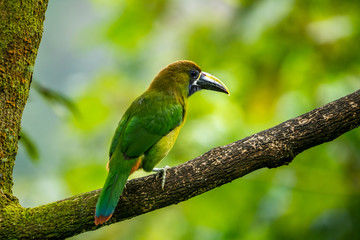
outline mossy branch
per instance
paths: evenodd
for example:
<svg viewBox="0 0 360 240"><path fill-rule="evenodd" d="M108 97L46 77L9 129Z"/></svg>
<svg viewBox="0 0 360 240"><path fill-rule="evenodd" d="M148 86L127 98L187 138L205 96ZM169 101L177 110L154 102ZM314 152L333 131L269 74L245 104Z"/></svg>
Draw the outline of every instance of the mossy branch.
<svg viewBox="0 0 360 240"><path fill-rule="evenodd" d="M111 220L104 225L110 224L134 217L164 207L181 202L232 181L251 172L264 167L271 168L289 164L299 153L314 146L330 141L360 125L360 90L300 116L289 120L269 129L224 146L215 148L196 158L181 165L171 168L167 172L165 190L161 190L161 182L155 174L129 181ZM8 237L15 238L66 238L87 231L94 230L103 226L95 226L93 216L96 202L100 191L95 190L53 203L33 208L24 209L16 205L9 205L6 209L5 215L0 220L0 238Z"/></svg>
<svg viewBox="0 0 360 240"><path fill-rule="evenodd" d="M5 198L12 199L12 173L15 160L17 153L18 139L22 114L29 94L30 85L32 78L33 70L38 48L40 43L43 31L43 24L47 7L47 0L31 0L27 1L13 0L0 0L0 208L6 202Z"/></svg>

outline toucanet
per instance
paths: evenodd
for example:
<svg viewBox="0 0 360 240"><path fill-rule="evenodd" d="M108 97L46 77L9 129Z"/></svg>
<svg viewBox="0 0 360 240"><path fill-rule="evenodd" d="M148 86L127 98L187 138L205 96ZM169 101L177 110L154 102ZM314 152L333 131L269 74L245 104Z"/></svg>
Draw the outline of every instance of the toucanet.
<svg viewBox="0 0 360 240"><path fill-rule="evenodd" d="M176 61L160 71L150 84L149 88L132 103L123 116L119 123L112 140L109 153L108 174L104 185L98 199L95 212L95 225L102 224L110 219L113 213L130 174L139 169L149 172L154 170L155 165L167 155L173 146L181 128L185 122L188 106L188 98L196 92L202 89L212 90L229 94L227 87L217 78L201 70L199 66L193 62L189 61ZM164 173L163 176L163 185L165 178Z"/></svg>

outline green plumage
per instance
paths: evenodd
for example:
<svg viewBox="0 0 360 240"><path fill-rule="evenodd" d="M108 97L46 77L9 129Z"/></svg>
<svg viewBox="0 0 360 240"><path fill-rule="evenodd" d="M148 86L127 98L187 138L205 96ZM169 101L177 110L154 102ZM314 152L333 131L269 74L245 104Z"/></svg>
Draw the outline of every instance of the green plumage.
<svg viewBox="0 0 360 240"><path fill-rule="evenodd" d="M155 77L147 91L135 100L124 114L116 130L110 147L109 160L109 173L99 197L96 207L95 220L96 225L106 222L112 215L126 183L128 177L131 173L139 168L143 168L146 171L152 171L156 164L167 155L172 147L185 120L187 108L187 98L193 93L201 89L198 85L195 86L195 81L203 79L200 76L211 76L201 72L200 68L195 63L188 61L178 61L166 67ZM227 93L226 87L224 88L223 84L220 84L225 90L219 90ZM214 82L210 87L214 88ZM197 75L193 76L194 71Z"/></svg>
<svg viewBox="0 0 360 240"><path fill-rule="evenodd" d="M112 161L112 168L118 169L118 171L113 171L109 172L108 176L99 197L96 207L96 212L95 216L101 219L101 215L105 217L111 216L118 202L120 196L124 188L126 183L132 167L137 159L131 159L133 160L119 161ZM118 158L121 159L121 157Z"/></svg>
<svg viewBox="0 0 360 240"><path fill-rule="evenodd" d="M126 113L124 118L126 128L120 131L124 131L123 135L118 136L122 139L120 147L123 153L128 157L138 157L142 155L164 136L176 127L180 125L182 121L183 110L181 105L173 98L158 92L146 92L134 102Z"/></svg>

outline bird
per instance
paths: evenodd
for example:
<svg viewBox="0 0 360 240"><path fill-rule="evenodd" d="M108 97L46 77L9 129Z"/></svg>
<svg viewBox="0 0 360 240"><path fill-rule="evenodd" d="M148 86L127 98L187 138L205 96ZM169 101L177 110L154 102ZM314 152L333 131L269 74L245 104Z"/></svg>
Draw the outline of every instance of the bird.
<svg viewBox="0 0 360 240"><path fill-rule="evenodd" d="M203 72L197 64L191 61L185 60L180 60L170 64L161 70L152 81L146 91L133 101L122 117L113 136L109 151L108 174L106 180L98 198L95 211L95 225L103 224L109 220L113 214L128 178L135 170L142 169L147 172L156 171L156 172L163 171L163 176L162 187L164 189L166 169L153 168L169 153L176 140L180 130L183 126L187 115L188 107L188 98L195 93L203 89L221 92L230 95L227 87L217 78L207 72Z"/></svg>

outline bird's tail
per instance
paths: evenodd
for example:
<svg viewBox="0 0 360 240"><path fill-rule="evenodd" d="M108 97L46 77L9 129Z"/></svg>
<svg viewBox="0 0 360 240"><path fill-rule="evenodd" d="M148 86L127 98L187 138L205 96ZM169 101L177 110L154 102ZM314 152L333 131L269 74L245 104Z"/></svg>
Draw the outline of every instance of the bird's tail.
<svg viewBox="0 0 360 240"><path fill-rule="evenodd" d="M116 168L109 171L107 178L99 196L96 207L95 214L95 225L102 224L109 220L111 217L119 200L119 198L125 186L131 170L131 166L116 166ZM127 165L131 165L132 160L125 160L130 161L125 164Z"/></svg>

